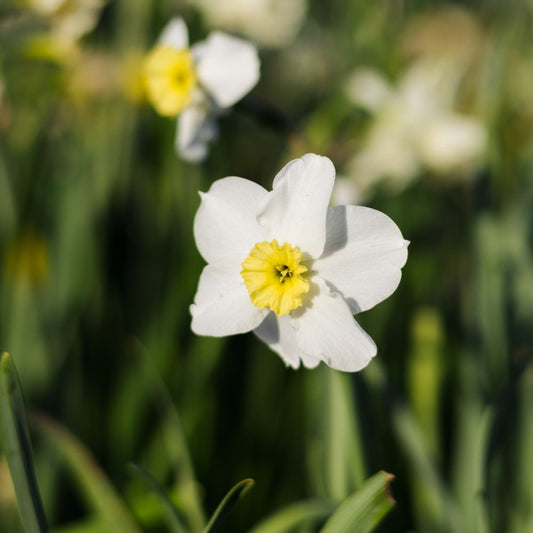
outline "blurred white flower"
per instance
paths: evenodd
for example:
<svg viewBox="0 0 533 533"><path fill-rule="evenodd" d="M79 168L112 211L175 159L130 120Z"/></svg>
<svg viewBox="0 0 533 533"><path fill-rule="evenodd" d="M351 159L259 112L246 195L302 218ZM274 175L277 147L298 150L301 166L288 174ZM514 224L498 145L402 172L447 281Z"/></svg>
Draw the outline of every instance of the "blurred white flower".
<svg viewBox="0 0 533 533"><path fill-rule="evenodd" d="M333 205L338 205L361 204L361 193L354 181L344 176L337 174L332 194L331 201Z"/></svg>
<svg viewBox="0 0 533 533"><path fill-rule="evenodd" d="M145 81L148 98L159 114L166 116L179 116L176 143L176 149L183 159L191 161L200 161L206 157L209 143L217 134L216 116L233 105L254 87L259 78L259 60L256 49L251 43L220 32L213 32L207 39L189 48L187 27L182 19L176 17L164 28L157 45L148 55L145 65Z"/></svg>
<svg viewBox="0 0 533 533"><path fill-rule="evenodd" d="M291 43L294 39L304 20L307 12L307 0L217 0L190 0L190 3L199 9L210 25L231 31L239 33L266 47L281 47Z"/></svg>
<svg viewBox="0 0 533 533"><path fill-rule="evenodd" d="M421 159L427 167L443 173L450 173L464 165L473 164L480 156L486 141L486 131L479 122L471 118L462 116L458 114L449 114L439 119L435 119L426 126L424 135L420 137L418 147Z"/></svg>
<svg viewBox="0 0 533 533"><path fill-rule="evenodd" d="M60 60L70 60L78 54L77 43L81 37L93 30L97 23L101 10L108 0L28 0L28 7L48 20L49 30L46 34L37 35L30 43L30 52L34 55L42 56Z"/></svg>
<svg viewBox="0 0 533 533"><path fill-rule="evenodd" d="M292 367L315 367L322 361L334 369L354 372L365 367L376 353L376 345L353 318L353 314L369 309L392 294L400 281L402 268L407 258L407 243L395 223L380 211L358 206L327 207L335 179L335 170L329 158L308 154L287 164L275 177L272 192L253 182L239 177L229 177L216 181L207 193L201 193L202 202L194 221L194 234L199 251L208 263L201 275L194 303L191 307L193 332L201 335L224 336L252 331Z"/></svg>
<svg viewBox="0 0 533 533"><path fill-rule="evenodd" d="M470 176L483 159L487 134L482 122L474 117L465 115L455 110L457 95L463 73L454 62L432 60L428 58L414 63L401 79L397 87L393 87L377 72L367 69L360 69L353 74L347 86L348 97L357 105L365 109L373 116L366 138L359 151L348 164L347 172L367 195L377 183L384 183L396 190L403 188L424 169L449 178Z"/></svg>

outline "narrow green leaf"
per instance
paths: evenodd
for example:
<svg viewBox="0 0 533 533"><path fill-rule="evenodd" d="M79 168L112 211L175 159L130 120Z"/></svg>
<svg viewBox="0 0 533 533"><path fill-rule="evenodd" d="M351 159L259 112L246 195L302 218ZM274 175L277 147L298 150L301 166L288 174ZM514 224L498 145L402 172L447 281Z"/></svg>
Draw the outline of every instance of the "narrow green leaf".
<svg viewBox="0 0 533 533"><path fill-rule="evenodd" d="M525 370L518 385L518 421L517 425L518 437L516 443L516 453L514 458L516 466L516 473L514 481L513 502L513 510L509 532L518 533L529 531L533 531L533 485L532 481L533 475L533 418L531 414L531 407L533 403L533 364L530 364Z"/></svg>
<svg viewBox="0 0 533 533"><path fill-rule="evenodd" d="M107 533L108 531L107 524L99 518L96 518L93 516L88 517L88 518L78 521L53 529L53 533Z"/></svg>
<svg viewBox="0 0 533 533"><path fill-rule="evenodd" d="M165 511L169 528L174 533L185 533L186 531L180 520L177 510L171 501L166 492L154 477L147 471L139 465L132 463L130 465L132 472L142 478L150 487L154 492Z"/></svg>
<svg viewBox="0 0 533 533"><path fill-rule="evenodd" d="M456 374L455 397L456 410L455 421L455 444L449 469L451 473L451 486L457 506L460 523L459 531L473 531L484 533L489 530L487 525L486 492L486 481L489 447L494 418L494 413L492 407L487 407L483 389L477 383L478 369L474 354L465 351L458 362Z"/></svg>
<svg viewBox="0 0 533 533"><path fill-rule="evenodd" d="M27 533L44 532L48 530L35 475L30 439L27 424L22 394L15 366L9 354L4 352L0 360L0 391L1 413L1 434L2 444L13 480L23 526Z"/></svg>
<svg viewBox="0 0 533 533"><path fill-rule="evenodd" d="M342 500L361 487L367 475L365 471L363 452L358 426L359 422L355 396L349 375L324 367L323 371L326 375L326 401L327 411L324 412L325 435L326 448L325 452L326 476L328 483L329 492L328 496L338 500Z"/></svg>
<svg viewBox="0 0 533 533"><path fill-rule="evenodd" d="M156 353L151 353L137 339L132 345L134 352L139 355L137 369L144 377L144 382L150 386L142 392L150 391L151 401L156 400L158 410L161 414L161 420L160 424L149 440L142 464L150 465L150 471L155 472L159 465L165 472L170 464L174 480L172 492L176 495L179 509L189 528L193 531L202 530L206 523L199 489L179 414L164 382L161 378L158 369L154 363ZM148 398L143 394L143 398L148 402Z"/></svg>
<svg viewBox="0 0 533 533"><path fill-rule="evenodd" d="M70 469L86 501L92 509L106 525L106 529L115 533L141 533L130 512L105 475L87 449L71 434L59 424L44 416L32 416L32 423L50 442L61 455Z"/></svg>
<svg viewBox="0 0 533 533"><path fill-rule="evenodd" d="M321 533L354 533L352 532L364 533L372 531L395 504L389 493L389 485L394 476L382 470L367 480L363 487L345 500L322 528Z"/></svg>
<svg viewBox="0 0 533 533"><path fill-rule="evenodd" d="M226 495L215 511L204 530L204 533L209 533L216 530L215 529L220 523L223 518L235 504L240 499L251 489L254 484L254 479L244 479L235 485Z"/></svg>
<svg viewBox="0 0 533 533"><path fill-rule="evenodd" d="M327 500L317 499L293 503L269 516L252 529L249 533L284 533L292 531L299 526L311 526L316 523L324 520L331 515L338 505Z"/></svg>
<svg viewBox="0 0 533 533"><path fill-rule="evenodd" d="M416 480L420 490L425 496L424 520L428 523L432 531L438 530L454 532L465 531L461 527L456 504L441 476L430 452L426 445L422 432L408 407L395 401L391 408L391 415L395 431L411 472L411 477Z"/></svg>
<svg viewBox="0 0 533 533"><path fill-rule="evenodd" d="M439 421L441 389L443 374L443 342L444 338L442 318L438 310L430 307L418 308L414 315L411 325L411 342L412 348L408 358L407 372L409 391L409 397L413 413L421 429L428 448L434 457L438 460L440 436Z"/></svg>
<svg viewBox="0 0 533 533"><path fill-rule="evenodd" d="M358 406L350 376L324 366L306 376L307 398L307 408L312 415L310 419L307 448L307 463L313 496L340 501L343 500L363 485L368 475L366 471L360 426Z"/></svg>
<svg viewBox="0 0 533 533"><path fill-rule="evenodd" d="M388 385L386 372L380 361L374 361L365 374L366 379L371 387L379 391L387 391L389 398L389 407L392 424L403 454L411 473L411 479L416 479L419 489L425 495L424 502L425 506L423 511L424 523L423 530L434 531L461 532L465 530L460 521L457 506L442 478L432 455L426 444L426 440L411 411L407 406L397 399L392 388Z"/></svg>

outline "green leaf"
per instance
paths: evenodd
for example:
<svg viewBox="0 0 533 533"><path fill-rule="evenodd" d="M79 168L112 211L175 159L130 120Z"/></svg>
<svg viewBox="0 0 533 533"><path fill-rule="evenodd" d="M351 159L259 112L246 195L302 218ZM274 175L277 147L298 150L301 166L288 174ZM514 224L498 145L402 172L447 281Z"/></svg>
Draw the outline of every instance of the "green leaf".
<svg viewBox="0 0 533 533"><path fill-rule="evenodd" d="M359 422L355 396L349 375L324 367L323 371L326 375L326 406L325 432L324 439L326 446L324 457L326 466L326 477L328 484L329 492L328 496L340 501L347 497L354 491L362 487L365 479L368 474L365 470L361 436L358 427Z"/></svg>
<svg viewBox="0 0 533 533"><path fill-rule="evenodd" d="M96 518L93 516L88 517L88 518L75 522L67 524L63 526L57 527L53 529L53 533L107 533L108 529L106 523L99 518Z"/></svg>
<svg viewBox="0 0 533 533"><path fill-rule="evenodd" d="M461 525L456 504L442 478L422 432L409 408L397 399L392 389L388 384L385 369L379 361L374 361L365 374L370 386L376 390L387 391L390 399L388 407L395 433L411 474L411 479L416 480L419 492L424 494L424 508L419 513L427 524L421 529L429 531L440 531L461 532L466 530Z"/></svg>
<svg viewBox="0 0 533 533"><path fill-rule="evenodd" d="M514 484L513 497L513 510L508 531L514 533L533 531L533 485L532 481L533 475L533 432L533 418L531 414L531 407L533 403L533 365L531 362L522 375L518 384L518 396L517 425L518 436L516 444L517 450L514 458L516 467L516 473L513 480Z"/></svg>
<svg viewBox="0 0 533 533"><path fill-rule="evenodd" d="M345 500L322 528L321 533L354 533L352 532L364 533L372 531L395 504L389 493L389 485L394 476L382 470L367 480L363 487Z"/></svg>
<svg viewBox="0 0 533 533"><path fill-rule="evenodd" d="M313 495L340 502L362 486L369 475L366 470L362 443L364 439L361 431L357 401L350 376L324 366L305 376L307 391L307 408L311 414L307 446L307 463Z"/></svg>
<svg viewBox="0 0 533 533"><path fill-rule="evenodd" d="M296 527L304 525L309 526L326 519L337 508L337 504L327 500L317 499L298 502L291 504L270 516L265 519L251 530L250 533L283 533L293 531Z"/></svg>
<svg viewBox="0 0 533 533"><path fill-rule="evenodd" d="M254 479L244 479L235 485L226 495L215 511L204 530L204 533L209 533L216 530L215 529L220 523L223 518L235 504L241 498L251 489L254 484Z"/></svg>
<svg viewBox="0 0 533 533"><path fill-rule="evenodd" d="M61 455L70 469L84 496L86 501L105 524L107 530L116 533L141 533L130 512L105 475L87 449L71 434L63 427L47 417L41 415L32 417L32 424L49 440L52 445Z"/></svg>
<svg viewBox="0 0 533 533"><path fill-rule="evenodd" d="M13 480L23 526L28 533L49 531L48 530L35 476L30 439L27 424L22 394L15 366L9 354L4 352L0 360L0 391L1 413L1 434L2 444Z"/></svg>
<svg viewBox="0 0 533 533"><path fill-rule="evenodd" d="M180 520L177 510L174 506L164 489L150 473L137 464L131 463L130 467L132 471L143 479L151 488L157 497L162 506L165 511L169 528L173 533L185 533L186 531Z"/></svg>

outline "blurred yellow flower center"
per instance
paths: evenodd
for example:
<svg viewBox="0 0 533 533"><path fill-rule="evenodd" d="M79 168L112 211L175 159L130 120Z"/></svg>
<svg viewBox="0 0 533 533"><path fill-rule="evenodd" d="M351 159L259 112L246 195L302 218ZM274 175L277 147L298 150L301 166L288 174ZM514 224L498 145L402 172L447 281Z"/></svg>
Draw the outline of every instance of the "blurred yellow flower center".
<svg viewBox="0 0 533 533"><path fill-rule="evenodd" d="M158 46L149 53L145 65L145 81L149 99L159 114L166 116L174 116L178 114L190 103L192 94L197 82L192 55L188 49L178 50L170 46Z"/></svg>
<svg viewBox="0 0 533 533"><path fill-rule="evenodd" d="M278 316L283 316L302 305L301 296L309 291L310 283L303 275L307 271L307 267L300 264L302 255L300 250L286 243L280 246L277 241L256 243L242 264L241 275L248 290L253 304L261 309L269 308Z"/></svg>

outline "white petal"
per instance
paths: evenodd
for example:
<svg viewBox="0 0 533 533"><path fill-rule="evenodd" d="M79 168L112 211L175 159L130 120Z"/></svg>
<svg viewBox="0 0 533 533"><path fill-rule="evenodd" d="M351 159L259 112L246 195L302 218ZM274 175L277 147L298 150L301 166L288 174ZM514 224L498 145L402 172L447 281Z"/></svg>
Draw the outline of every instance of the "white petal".
<svg viewBox="0 0 533 533"><path fill-rule="evenodd" d="M280 244L287 243L299 247L302 252L313 257L319 257L323 250L326 233L326 214L335 179L335 170L333 164L328 158L312 154L306 154L301 158L291 161L276 176L273 183L273 190L265 200L265 204L259 215L258 221L268 232L271 239L276 238Z"/></svg>
<svg viewBox="0 0 533 533"><path fill-rule="evenodd" d="M392 94L392 89L388 83L379 72L368 68L360 68L351 75L346 85L346 91L347 95L353 103L373 112L378 111Z"/></svg>
<svg viewBox="0 0 533 533"><path fill-rule="evenodd" d="M217 337L244 333L256 328L261 322L268 311L260 309L252 304L247 290L240 275L241 266L237 260L227 260L207 265L202 272L194 302L190 307L192 318L191 329L197 334Z"/></svg>
<svg viewBox="0 0 533 533"><path fill-rule="evenodd" d="M444 113L432 120L428 120L418 140L418 146L422 160L431 168L439 172L452 172L466 166L477 163L480 159L485 148L487 139L485 130L482 124L474 118L463 116L456 113Z"/></svg>
<svg viewBox="0 0 533 533"><path fill-rule="evenodd" d="M400 231L394 222L384 214L374 209L358 206L338 206L328 209L326 246L322 257L313 263L313 270L333 288L341 293L349 304L353 314L372 307L392 294L398 285L401 277L401 269L406 262L408 242L404 240Z"/></svg>
<svg viewBox="0 0 533 533"><path fill-rule="evenodd" d="M203 160L207 156L208 150L208 143L218 135L218 128L215 119L208 106L200 104L201 105L190 105L181 112L178 118L178 125L176 139L176 150L183 159L192 162L197 162Z"/></svg>
<svg viewBox="0 0 533 533"><path fill-rule="evenodd" d="M285 363L295 369L299 368L301 359L305 367L310 368L314 368L320 363L320 359L305 353L299 348L296 342L296 333L292 325L291 317L288 315L280 317L276 317L274 313L270 312L262 323L254 331L255 334L283 359Z"/></svg>
<svg viewBox="0 0 533 533"><path fill-rule="evenodd" d="M194 220L194 234L197 246L203 258L208 262L213 262L231 256L236 256L241 271L240 264L246 257L255 244L265 240L264 232L257 222L256 215L259 205L268 193L264 188L252 181L237 177L227 177L222 179L215 181L207 193L200 193L202 201Z"/></svg>
<svg viewBox="0 0 533 533"><path fill-rule="evenodd" d="M162 32L158 41L158 45L163 45L170 46L179 50L184 49L188 47L188 30L182 18L173 18L165 27Z"/></svg>
<svg viewBox="0 0 533 533"><path fill-rule="evenodd" d="M220 32L213 32L205 42L199 44L200 53L193 52L197 61L197 73L200 83L209 94L220 107L228 107L233 105L252 89L259 79L259 60L256 49L252 44L244 40L230 36Z"/></svg>
<svg viewBox="0 0 533 533"><path fill-rule="evenodd" d="M307 305L291 313L292 324L295 329L297 345L301 351L323 361L329 366L338 370L352 372L360 370L366 366L375 355L377 351L376 345L370 337L359 325L353 317L347 304L339 293L330 290L322 279L315 277L313 281L311 300Z"/></svg>

